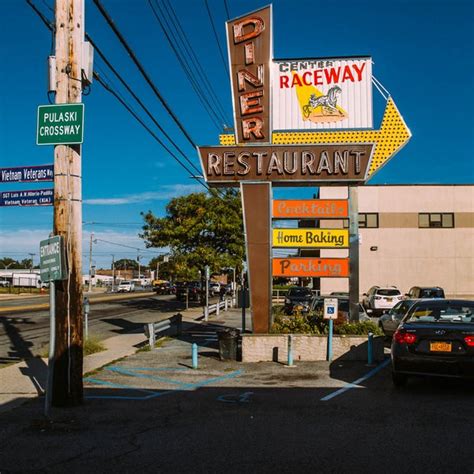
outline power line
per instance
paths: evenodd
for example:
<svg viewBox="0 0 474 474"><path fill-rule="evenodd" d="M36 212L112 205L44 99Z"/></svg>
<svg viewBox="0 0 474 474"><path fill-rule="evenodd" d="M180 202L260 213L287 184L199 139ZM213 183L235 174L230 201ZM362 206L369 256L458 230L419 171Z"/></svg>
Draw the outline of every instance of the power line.
<svg viewBox="0 0 474 474"><path fill-rule="evenodd" d="M230 20L230 15L228 6L227 1L228 0L224 0L224 4L227 17L227 20Z"/></svg>
<svg viewBox="0 0 474 474"><path fill-rule="evenodd" d="M209 7L208 2L208 0L204 0L206 8L214 34L218 47L222 61L223 61L224 67L227 72L227 76L230 76L230 74L227 63L224 57L224 56L219 39Z"/></svg>
<svg viewBox="0 0 474 474"><path fill-rule="evenodd" d="M197 146L174 113L173 112L149 76L131 48L128 44L125 39L116 26L114 22L99 0L92 0L106 21L130 56L132 60L141 73L142 75L164 107L183 133L191 145L196 149Z"/></svg>
<svg viewBox="0 0 474 474"><path fill-rule="evenodd" d="M141 252L151 253L157 255L166 255L170 253L168 252L157 252L145 249L143 249L114 242L102 239L96 238L98 239L94 239L94 241L98 241L126 248L128 248Z"/></svg>
<svg viewBox="0 0 474 474"><path fill-rule="evenodd" d="M194 179L205 188L210 191L208 185L202 182L199 177L195 176L191 170L164 144L161 140L145 123L121 97L118 93L114 90L106 83L102 79L97 73L94 73L94 76L98 82L120 102L126 109L149 133L169 154L175 158L175 159L191 176Z"/></svg>
<svg viewBox="0 0 474 474"><path fill-rule="evenodd" d="M177 33L182 42L184 51L188 53L189 56L209 95L214 98L215 105L220 109L220 113L224 123L231 123L232 121L227 120L226 113L206 74L185 32L182 27L173 7L169 0L163 0L163 5ZM158 0L154 1L158 3Z"/></svg>
<svg viewBox="0 0 474 474"><path fill-rule="evenodd" d="M217 112L212 107L193 75L187 59L178 50L179 44L168 23L168 27L166 28L159 16L151 0L147 0L149 4L154 16L158 23L169 44L182 68L191 85L209 116L219 131L221 128L221 124L219 124L219 119L223 122L222 118L218 117ZM163 17L163 20L167 22L158 3L155 2ZM174 37L174 42L170 36L170 32Z"/></svg>

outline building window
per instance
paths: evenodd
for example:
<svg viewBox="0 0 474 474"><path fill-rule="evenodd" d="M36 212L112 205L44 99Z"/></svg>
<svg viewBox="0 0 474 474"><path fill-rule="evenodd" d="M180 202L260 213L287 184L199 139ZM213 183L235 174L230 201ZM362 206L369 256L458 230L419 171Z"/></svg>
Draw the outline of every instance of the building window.
<svg viewBox="0 0 474 474"><path fill-rule="evenodd" d="M379 226L379 214L377 213L359 213L358 217L359 223L359 228L378 228ZM349 226L349 220L345 218L344 223L344 228L348 228Z"/></svg>
<svg viewBox="0 0 474 474"><path fill-rule="evenodd" d="M419 213L419 228L454 228L454 213Z"/></svg>

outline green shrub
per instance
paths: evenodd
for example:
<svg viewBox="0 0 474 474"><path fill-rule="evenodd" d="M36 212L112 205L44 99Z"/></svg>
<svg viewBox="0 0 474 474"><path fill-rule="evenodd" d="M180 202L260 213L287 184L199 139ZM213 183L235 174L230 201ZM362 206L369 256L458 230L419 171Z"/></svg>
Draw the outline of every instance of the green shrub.
<svg viewBox="0 0 474 474"><path fill-rule="evenodd" d="M374 322L370 321L362 321L355 323L346 323L335 326L334 333L340 335L368 335L369 331L375 335L383 335L382 331Z"/></svg>

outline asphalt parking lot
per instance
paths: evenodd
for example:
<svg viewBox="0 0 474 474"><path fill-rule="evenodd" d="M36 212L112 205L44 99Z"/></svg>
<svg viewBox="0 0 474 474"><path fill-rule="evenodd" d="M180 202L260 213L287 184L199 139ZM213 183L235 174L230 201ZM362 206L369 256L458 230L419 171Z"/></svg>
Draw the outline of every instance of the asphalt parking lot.
<svg viewBox="0 0 474 474"><path fill-rule="evenodd" d="M53 423L42 420L42 400L38 399L0 416L0 470L1 474L17 472L240 472L247 469L256 472L397 472L472 473L474 469L472 453L473 385L453 380L412 380L403 390L393 389L387 361L375 368L358 362L300 363L291 368L275 363L246 364L218 360L215 331L204 327L188 334L189 340L169 340L153 351L141 352L86 376L85 403L81 407L54 410ZM190 339L199 341L199 369L191 369Z"/></svg>

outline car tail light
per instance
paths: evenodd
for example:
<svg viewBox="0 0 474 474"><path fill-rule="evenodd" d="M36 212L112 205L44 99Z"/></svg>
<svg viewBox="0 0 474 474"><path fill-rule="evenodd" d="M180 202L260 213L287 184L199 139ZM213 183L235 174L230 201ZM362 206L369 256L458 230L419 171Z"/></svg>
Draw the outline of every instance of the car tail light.
<svg viewBox="0 0 474 474"><path fill-rule="evenodd" d="M468 347L474 347L474 335L470 335L465 337L464 340Z"/></svg>
<svg viewBox="0 0 474 474"><path fill-rule="evenodd" d="M394 335L394 339L397 343L401 344L406 343L404 344L410 345L415 343L417 339L417 338L416 334L408 333L402 330L397 330Z"/></svg>
<svg viewBox="0 0 474 474"><path fill-rule="evenodd" d="M383 298L380 296L375 296L376 301L377 300L381 300Z"/></svg>

